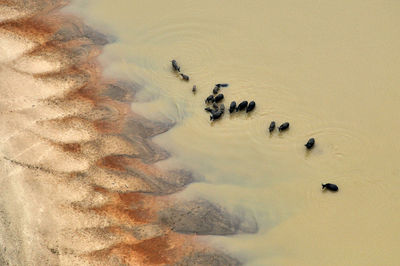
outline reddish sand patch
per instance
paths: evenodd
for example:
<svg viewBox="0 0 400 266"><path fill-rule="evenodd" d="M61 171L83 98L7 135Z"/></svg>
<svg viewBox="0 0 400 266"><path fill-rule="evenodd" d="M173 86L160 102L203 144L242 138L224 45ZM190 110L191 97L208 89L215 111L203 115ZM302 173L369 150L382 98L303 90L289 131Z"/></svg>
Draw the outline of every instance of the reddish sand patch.
<svg viewBox="0 0 400 266"><path fill-rule="evenodd" d="M15 250L3 255L9 264L36 264L89 265L93 263L100 265L114 265L121 263L132 265L153 265L172 264L180 261L191 252L204 250L202 246L194 241L194 236L172 232L168 226L160 224L157 213L168 205L171 198L167 195L182 190L189 181L183 172L167 173L155 167L153 163L167 157L168 153L153 144L149 138L168 130L173 125L149 121L131 111L131 103L138 88L136 84L104 79L97 58L107 41L107 37L87 27L77 18L61 14L57 11L66 1L38 1L31 0L21 5L6 1L8 7L12 7L20 11L22 18L0 22L0 29L7 33L18 34L22 48L25 42L34 43L33 48L25 51L16 61L6 62L1 66L8 71L36 81L33 85L63 89L62 93L51 96L39 95L25 96L24 90L36 90L19 86L9 89L18 90L22 100L18 102L4 94L2 100L6 109L0 112L14 115L16 123L10 126L4 137L11 139L19 137L18 147L12 147L4 163L6 186L13 188L3 195L4 201L22 196L20 205L9 207L10 224L25 224L24 235L13 234L11 229L4 229L10 239L19 238L20 243L15 246ZM46 66L31 72L27 69L21 70L14 66L20 59L27 63L31 57ZM118 149L112 147L113 143L126 143L125 147ZM48 60L56 60L59 64L52 70ZM40 69L47 69L41 74Z"/></svg>

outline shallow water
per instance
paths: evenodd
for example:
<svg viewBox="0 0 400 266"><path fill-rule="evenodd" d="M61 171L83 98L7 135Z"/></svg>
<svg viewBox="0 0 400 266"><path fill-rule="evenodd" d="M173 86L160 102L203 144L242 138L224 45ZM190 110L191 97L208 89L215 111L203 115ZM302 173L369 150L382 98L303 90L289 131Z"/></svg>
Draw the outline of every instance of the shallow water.
<svg viewBox="0 0 400 266"><path fill-rule="evenodd" d="M207 237L213 244L223 247L251 265L396 265L400 257L399 207L400 197L398 193L400 168L399 120L400 84L400 3L396 1L246 1L180 1L87 0L76 2L72 9L88 18L90 24L117 37L118 41L106 47L102 59L107 75L136 81L145 87L132 107L134 111L154 119L170 119L177 122L176 127L154 140L173 154L173 159L160 164L167 166L178 163L204 176L205 181L192 184L181 194L188 197L200 195L221 203L228 208L239 205L252 209L260 227L258 234L227 237ZM226 108L232 100L256 100L257 106L253 114L226 114L221 121L210 123L208 114L204 110L204 99L210 94L214 84L227 82L231 85L223 90ZM176 59L181 65L182 71L191 77L190 82L181 81L171 70L170 59ZM290 122L290 130L283 133L266 133L272 119L278 123ZM339 185L339 193L325 193L320 190L321 182L332 182ZM310 136L316 138L316 147L308 153L303 146ZM198 88L197 95L190 92L194 83Z"/></svg>

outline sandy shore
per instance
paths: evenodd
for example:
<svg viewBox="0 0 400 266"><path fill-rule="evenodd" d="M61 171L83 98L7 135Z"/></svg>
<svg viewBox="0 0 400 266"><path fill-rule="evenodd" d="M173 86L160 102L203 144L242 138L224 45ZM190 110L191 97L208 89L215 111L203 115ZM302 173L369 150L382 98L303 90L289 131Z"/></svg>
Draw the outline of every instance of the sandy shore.
<svg viewBox="0 0 400 266"><path fill-rule="evenodd" d="M252 215L233 214L205 200L198 200L182 203L173 196L190 183L195 181L191 173L183 170L164 172L152 164L168 157L168 153L151 142L150 138L171 128L174 124L153 122L131 112L130 106L135 94L140 88L135 83L104 79L96 58L101 52L102 47L110 41L108 37L87 27L77 18L60 14L57 10L68 2L62 1L1 1L0 14L0 139L1 188L0 199L0 265L236 265L241 263L237 260L197 241L196 235L222 235L257 231L257 225Z"/></svg>

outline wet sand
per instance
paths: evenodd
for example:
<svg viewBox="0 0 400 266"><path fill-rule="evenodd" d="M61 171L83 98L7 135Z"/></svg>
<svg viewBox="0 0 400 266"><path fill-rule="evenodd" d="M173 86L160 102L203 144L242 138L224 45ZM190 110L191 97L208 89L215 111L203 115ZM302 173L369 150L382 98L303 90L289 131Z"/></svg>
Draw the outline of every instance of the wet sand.
<svg viewBox="0 0 400 266"><path fill-rule="evenodd" d="M240 265L240 261L200 241L196 235L230 235L240 233L254 233L258 231L257 223L252 215L243 210L230 211L203 198L187 200L173 196L200 178L190 172L179 168L166 170L155 164L171 156L168 152L152 141L153 137L169 130L175 125L172 120L152 121L132 111L131 104L143 88L138 83L102 77L102 69L97 59L104 47L114 39L85 25L79 18L59 13L59 8L66 5L67 1L33 1L1 1L0 14L0 152L1 185L0 198L0 265Z"/></svg>

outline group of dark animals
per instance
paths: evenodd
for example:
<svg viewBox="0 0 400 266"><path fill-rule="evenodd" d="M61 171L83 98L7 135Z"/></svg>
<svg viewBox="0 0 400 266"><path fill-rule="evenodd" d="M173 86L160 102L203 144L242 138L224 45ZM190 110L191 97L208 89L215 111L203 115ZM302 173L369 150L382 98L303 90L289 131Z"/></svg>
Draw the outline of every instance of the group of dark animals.
<svg viewBox="0 0 400 266"><path fill-rule="evenodd" d="M220 83L215 85L214 89L212 91L213 94L209 95L205 100L205 104L212 104L212 108L207 106L204 110L210 113L210 120L213 121L219 119L224 114L225 110L225 106L222 102L219 106L218 104L224 99L224 95L222 93L218 94L221 88L230 86L225 83ZM255 109L256 103L252 100L249 104L248 101L242 101L239 105L234 101L232 101L229 108L229 113L238 112L246 110L246 114L250 112ZM180 72L180 67L175 59L171 61L173 69L179 73L183 80L189 81L189 76ZM322 184L322 190L338 191L338 186L330 183ZM309 150L313 148L315 143L315 139L311 137L305 145L305 147ZM278 127L279 132L284 131L289 128L289 122L285 122ZM269 128L269 132L271 133L275 130L276 125L275 121L271 121ZM192 89L193 94L197 92L197 87L195 84Z"/></svg>
<svg viewBox="0 0 400 266"><path fill-rule="evenodd" d="M218 93L222 87L228 87L228 84L224 83L220 84L216 84L213 90L213 94L208 96L205 100L206 105L207 104L212 104L212 108L208 107L205 108L205 111L209 112L211 115L210 114L210 119L211 121L219 119L223 114L225 110L225 108L224 104L219 105L218 107L218 103L224 99L224 95L223 94L219 94ZM229 113L237 112L246 110L246 114L250 112L254 109L256 105L254 101L251 101L249 104L248 101L242 101L237 107L235 101L233 101L230 105L229 109ZM219 95L213 96L216 94L218 94Z"/></svg>
<svg viewBox="0 0 400 266"><path fill-rule="evenodd" d="M173 60L171 61L173 69L178 72L180 72L180 67L176 61L177 60ZM189 76L182 73L180 73L181 76L183 80L189 81Z"/></svg>

